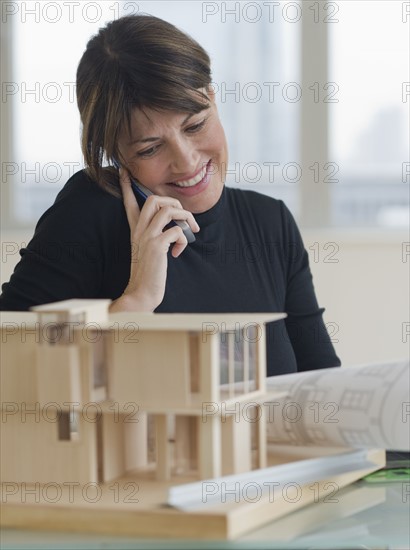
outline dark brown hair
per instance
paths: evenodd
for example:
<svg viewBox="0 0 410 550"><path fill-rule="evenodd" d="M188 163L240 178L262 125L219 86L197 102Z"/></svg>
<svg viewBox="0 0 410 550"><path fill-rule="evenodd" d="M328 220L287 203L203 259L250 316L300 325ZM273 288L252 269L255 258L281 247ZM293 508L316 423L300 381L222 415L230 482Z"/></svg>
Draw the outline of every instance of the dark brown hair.
<svg viewBox="0 0 410 550"><path fill-rule="evenodd" d="M120 197L120 193L115 183L117 177L115 169L102 167L104 161L112 162L116 157L121 161L118 149L118 137L123 128L130 130L132 112L136 108L196 113L207 107L206 96L197 92L201 88L207 88L211 82L210 58L204 49L193 39L168 22L147 14L139 14L118 19L109 23L90 39L77 69L77 101L82 123L82 150L88 175L106 190Z"/></svg>

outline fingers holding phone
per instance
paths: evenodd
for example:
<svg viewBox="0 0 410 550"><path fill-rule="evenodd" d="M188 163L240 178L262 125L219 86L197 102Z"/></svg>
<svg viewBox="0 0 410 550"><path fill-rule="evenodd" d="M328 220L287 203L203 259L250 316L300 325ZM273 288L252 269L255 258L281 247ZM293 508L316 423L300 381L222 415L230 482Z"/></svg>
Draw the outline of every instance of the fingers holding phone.
<svg viewBox="0 0 410 550"><path fill-rule="evenodd" d="M174 257L178 257L187 244L195 241L194 232L199 232L199 227L192 213L184 209L178 200L170 197L162 197L154 195L146 188L131 178L125 169L119 168L119 174L120 184L128 220L132 235L136 229L139 220L141 216L139 231L144 230L150 225L155 234L166 233L170 229L164 229L168 226L179 226L182 230L186 240L180 238L180 231L173 231L168 233L167 237L175 237L174 241L170 240L179 246L173 247L172 253ZM182 249L180 247L181 243L185 243Z"/></svg>
<svg viewBox="0 0 410 550"><path fill-rule="evenodd" d="M188 211L183 209L181 203L175 198L154 195L146 196L141 209L132 185L133 181L124 169L120 169L120 185L122 190L124 204L130 228L131 249L132 249L131 259L130 280L123 294L132 296L136 303L144 304L140 311L152 311L162 302L165 290L167 267L167 254L171 245L173 257L178 257L188 245L186 233L181 226L172 222L183 222L191 233L199 231L199 227L192 214Z"/></svg>
<svg viewBox="0 0 410 550"><path fill-rule="evenodd" d="M183 222L191 233L198 232L200 228L191 212L184 210L180 202L176 199L169 197L165 197L152 195L148 197L140 216L141 216L139 225L151 234L155 236L162 236L168 244L168 249L170 244L175 243L172 249L172 255L177 258L189 243L186 231L181 226L179 222Z"/></svg>

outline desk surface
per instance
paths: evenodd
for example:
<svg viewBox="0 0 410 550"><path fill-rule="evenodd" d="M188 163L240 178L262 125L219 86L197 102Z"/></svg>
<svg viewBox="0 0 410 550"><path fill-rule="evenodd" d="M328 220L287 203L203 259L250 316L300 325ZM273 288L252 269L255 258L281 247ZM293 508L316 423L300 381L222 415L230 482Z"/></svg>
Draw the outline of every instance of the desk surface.
<svg viewBox="0 0 410 550"><path fill-rule="evenodd" d="M402 482L378 484L371 484L360 481L334 494L331 502L319 501L259 529L235 541L196 541L136 539L84 534L40 532L32 531L2 530L0 544L1 549L52 549L79 550L110 549L114 550L139 549L143 550L166 549L170 550L199 549L295 549L327 550L332 549L383 549L406 550L410 549L410 483Z"/></svg>

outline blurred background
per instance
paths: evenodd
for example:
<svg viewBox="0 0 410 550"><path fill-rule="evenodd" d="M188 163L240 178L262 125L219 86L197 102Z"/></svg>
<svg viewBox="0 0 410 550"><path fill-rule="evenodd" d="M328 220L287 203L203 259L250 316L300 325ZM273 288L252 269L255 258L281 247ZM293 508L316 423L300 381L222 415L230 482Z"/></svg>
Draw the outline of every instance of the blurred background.
<svg viewBox="0 0 410 550"><path fill-rule="evenodd" d="M326 308L325 321L343 365L407 358L410 338L409 283L410 247L409 222L409 188L410 176L409 131L410 81L409 69L410 2L377 0L228 2L107 0L98 2L3 1L1 5L1 68L2 90L1 115L1 222L2 242L1 283L8 280L19 258L19 249L30 240L37 221L72 174L83 167L80 146L80 124L75 95L76 68L89 38L108 21L126 15L144 12L164 18L196 38L210 54L219 112L227 135L230 153L227 185L252 189L284 200L298 221L309 255L319 304Z"/></svg>

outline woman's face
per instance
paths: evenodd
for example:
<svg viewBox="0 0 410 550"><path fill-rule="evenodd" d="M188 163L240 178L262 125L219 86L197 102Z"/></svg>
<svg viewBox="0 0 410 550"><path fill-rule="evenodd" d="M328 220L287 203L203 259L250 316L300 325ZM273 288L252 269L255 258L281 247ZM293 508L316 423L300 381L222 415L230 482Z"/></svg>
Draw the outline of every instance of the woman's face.
<svg viewBox="0 0 410 550"><path fill-rule="evenodd" d="M217 111L214 94L208 91L209 107L196 114L179 113L174 111L164 111L160 112L149 109L135 109L132 117L131 136L124 132L119 138L119 149L125 161L125 165L136 180L140 182L155 194L162 196L168 196L178 199L184 208L194 213L204 212L216 204L221 195L225 179L228 157L226 138Z"/></svg>

